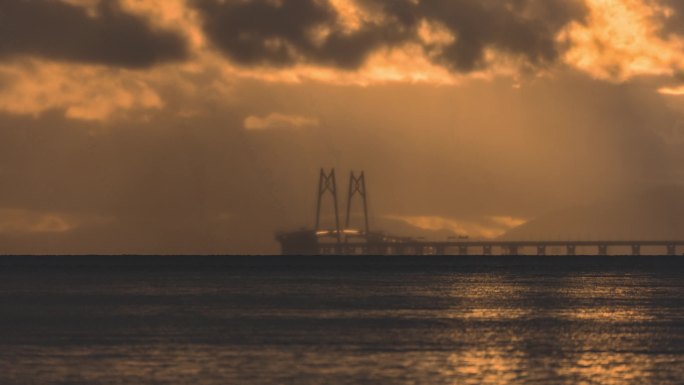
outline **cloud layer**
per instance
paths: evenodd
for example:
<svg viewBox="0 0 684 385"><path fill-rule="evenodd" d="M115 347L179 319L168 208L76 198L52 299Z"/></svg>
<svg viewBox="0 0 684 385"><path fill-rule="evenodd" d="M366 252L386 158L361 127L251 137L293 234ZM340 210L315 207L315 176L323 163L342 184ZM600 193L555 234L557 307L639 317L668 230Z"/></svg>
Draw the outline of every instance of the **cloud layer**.
<svg viewBox="0 0 684 385"><path fill-rule="evenodd" d="M190 0L186 2L149 0L156 5L143 7L129 0L0 0L0 62L19 56L138 69L151 67L158 63L174 61L206 65L207 54L217 49L226 59L225 65L247 68L267 68L275 72L305 66L353 72L392 65L392 71L414 72L419 57L454 74L465 74L499 67L504 63L515 70L533 73L560 61L598 77L622 80L643 74L655 74L684 69L679 53L684 32L684 7L677 1L616 0L612 1L582 0L443 0L427 1L405 0L252 0L248 1ZM403 78L386 74L377 78Z"/></svg>
<svg viewBox="0 0 684 385"><path fill-rule="evenodd" d="M319 126L319 119L305 116L293 115L287 115L279 113L272 113L264 117L256 116L249 116L245 118L243 126L247 130L256 130L281 129L292 129L314 127Z"/></svg>
<svg viewBox="0 0 684 385"><path fill-rule="evenodd" d="M196 106L204 104L207 95L228 101L233 84L247 79L272 83L312 81L340 85L374 85L384 83L426 83L444 85L463 84L474 79L509 78L518 87L541 77L554 77L573 70L607 82L626 82L639 77L659 78L652 88L668 95L682 95L679 77L684 70L684 7L676 0L434 0L430 1L402 0L145 0L0 0L0 111L37 115L56 108L72 119L106 121L114 118L158 113L172 107L171 98L192 99L192 113L198 113ZM206 90L225 90L218 94ZM178 114L188 112L184 106Z"/></svg>
<svg viewBox="0 0 684 385"><path fill-rule="evenodd" d="M187 55L187 44L181 36L173 32L154 29L147 20L139 16L126 12L117 1L99 0L91 13L87 8L59 1L37 0L0 0L0 59L21 55L28 55L60 60L134 68L145 68L161 62L184 59Z"/></svg>
<svg viewBox="0 0 684 385"><path fill-rule="evenodd" d="M260 0L247 2L206 0L196 0L193 4L200 12L206 34L215 45L232 60L244 65L265 64L277 66L287 66L302 62L336 66L345 69L359 69L371 53L381 48L389 48L411 43L420 45L433 61L456 71L467 72L487 66L487 51L494 50L522 58L529 64L537 66L554 62L562 48L556 40L556 35L570 21L583 19L585 9L579 0L530 0L496 1L462 0L454 1L421 1L400 0L390 2L374 0L360 0L355 4L309 0L276 1ZM345 23L343 7L354 7L362 15L352 27ZM440 32L446 39L426 39L426 35L433 35Z"/></svg>

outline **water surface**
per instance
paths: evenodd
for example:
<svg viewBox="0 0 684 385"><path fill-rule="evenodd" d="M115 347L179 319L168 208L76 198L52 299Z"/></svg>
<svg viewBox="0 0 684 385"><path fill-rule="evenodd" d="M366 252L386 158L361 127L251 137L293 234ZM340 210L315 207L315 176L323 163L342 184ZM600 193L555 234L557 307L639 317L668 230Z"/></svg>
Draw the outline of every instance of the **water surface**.
<svg viewBox="0 0 684 385"><path fill-rule="evenodd" d="M684 258L626 257L529 257L337 258L117 257L47 258L0 258L0 384L536 384L684 384Z"/></svg>

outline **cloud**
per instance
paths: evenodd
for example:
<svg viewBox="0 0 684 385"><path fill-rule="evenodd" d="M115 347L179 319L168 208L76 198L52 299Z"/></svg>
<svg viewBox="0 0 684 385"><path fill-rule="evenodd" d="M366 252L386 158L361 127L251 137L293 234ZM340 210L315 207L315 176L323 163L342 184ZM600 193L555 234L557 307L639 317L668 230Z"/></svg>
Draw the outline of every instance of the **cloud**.
<svg viewBox="0 0 684 385"><path fill-rule="evenodd" d="M625 81L637 76L650 76L673 75L677 67L681 68L684 63L682 53L682 42L675 38L665 40L659 35L663 25L659 22L664 10L650 3L639 0L608 1L600 0L586 0L590 11L586 24L573 23L567 31L566 37L571 45L565 56L565 61L572 66L599 79L615 81Z"/></svg>
<svg viewBox="0 0 684 385"><path fill-rule="evenodd" d="M520 218L515 218L508 216L495 216L485 217L478 220L459 220L437 216L387 216L388 219L393 219L402 221L410 225L423 230L429 230L433 231L446 230L458 235L466 236L477 239L486 238L495 238L504 234L509 230L528 222Z"/></svg>
<svg viewBox="0 0 684 385"><path fill-rule="evenodd" d="M671 87L662 87L658 89L659 94L674 96L679 96L684 95L684 85L679 85L681 86Z"/></svg>
<svg viewBox="0 0 684 385"><path fill-rule="evenodd" d="M188 55L186 42L181 36L173 32L153 28L144 18L125 11L118 1L101 0L94 2L94 6L85 7L60 1L36 0L0 0L0 59L5 59L20 55L37 56L57 60L101 64L131 68L142 68L149 67L157 63L183 59Z"/></svg>
<svg viewBox="0 0 684 385"><path fill-rule="evenodd" d="M51 109L61 109L68 118L91 121L104 121L110 119L116 112L156 110L162 108L164 104L158 92L151 87L144 75L96 66L69 64L26 59L21 61L21 65L4 65L0 62L0 79L5 78L4 85L0 86L0 110L18 114L37 115Z"/></svg>
<svg viewBox="0 0 684 385"><path fill-rule="evenodd" d="M487 218L494 223L501 225L508 229L514 228L523 225L528 221L526 219L510 217L511 216L492 216Z"/></svg>
<svg viewBox="0 0 684 385"><path fill-rule="evenodd" d="M475 0L417 2L406 0L388 2L375 0L339 1L300 0L296 1L238 1L196 0L192 3L201 15L205 32L217 48L233 61L245 65L262 65L285 67L303 63L330 66L342 69L357 69L363 66L371 55L379 50L403 46L407 44L418 44L433 61L457 72L468 72L487 67L492 50L520 57L529 65L539 66L555 61L561 48L556 41L556 36L566 24L583 17L583 8L578 0L526 0L487 2ZM439 30L449 39L426 39L426 27Z"/></svg>
<svg viewBox="0 0 684 385"><path fill-rule="evenodd" d="M342 17L330 2L313 0L279 1L221 2L212 0L197 0L193 2L202 16L204 29L211 41L226 55L235 62L246 65L255 65L290 66L300 62L305 62L321 64L348 69L359 68L372 51L382 45L405 40L406 34L382 24L368 25L352 31L346 29Z"/></svg>
<svg viewBox="0 0 684 385"><path fill-rule="evenodd" d="M424 48L434 60L454 70L461 72L468 72L488 66L488 52L496 51L522 58L531 66L541 66L555 61L561 48L555 38L565 25L572 21L582 20L585 12L581 2L572 0L525 0L486 2L474 0L445 1L408 1L386 2L374 0L361 1L382 8L389 19L398 21L403 28L417 29L421 22L436 23L453 36L453 40L443 44L424 44Z"/></svg>
<svg viewBox="0 0 684 385"><path fill-rule="evenodd" d="M312 80L330 83L364 85L391 82L425 82L439 84L458 84L473 78L491 79L497 76L511 77L553 75L569 67L601 80L623 82L641 76L675 76L684 70L684 6L676 0L514 0L499 1L453 0L420 1L408 0L387 1L369 0L316 0L286 1L264 0L240 1L194 0L189 3L197 12L199 22L208 42L228 59L231 73L239 77L251 77L268 81L295 81Z"/></svg>
<svg viewBox="0 0 684 385"><path fill-rule="evenodd" d="M625 82L637 76L677 76L684 68L684 39L671 24L679 21L684 7L674 0L522 0L490 1L468 0L415 1L339 0L252 0L248 1L190 0L50 0L0 1L0 110L34 116L53 109L63 110L68 118L105 122L115 117L147 117L164 109L174 110L180 117L201 114L205 105L236 102L232 90L239 82L255 80L270 83L318 83L367 86L388 83L423 83L460 86L474 79L512 78L516 85L529 83L524 78L558 77L570 67L602 80ZM660 83L661 93L674 94L675 87ZM157 67L154 63L183 59L188 59ZM172 51L163 42L178 42Z"/></svg>
<svg viewBox="0 0 684 385"><path fill-rule="evenodd" d="M294 115L286 115L278 113L273 113L264 117L252 116L245 118L244 123L244 128L248 130L284 129L315 127L319 125L319 120L316 118Z"/></svg>
<svg viewBox="0 0 684 385"><path fill-rule="evenodd" d="M81 217L76 215L69 215L61 213L11 208L0 208L0 235L25 235L47 233L65 233L73 230L85 224L92 223L103 222L102 218Z"/></svg>

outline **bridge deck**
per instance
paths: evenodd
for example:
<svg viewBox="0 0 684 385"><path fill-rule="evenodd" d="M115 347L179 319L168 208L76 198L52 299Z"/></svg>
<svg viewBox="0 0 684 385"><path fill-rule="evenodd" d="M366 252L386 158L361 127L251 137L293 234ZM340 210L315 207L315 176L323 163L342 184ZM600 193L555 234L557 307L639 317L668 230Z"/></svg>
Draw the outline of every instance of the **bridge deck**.
<svg viewBox="0 0 684 385"><path fill-rule="evenodd" d="M494 254L533 254L542 255L551 254L564 255L587 254L607 255L612 254L623 254L640 255L644 252L650 254L675 255L679 251L684 251L684 240L641 240L567 241L555 240L553 241L410 241L400 242L318 243L318 254L335 254L340 255L363 254L398 255L415 254L419 255L452 254L456 255L479 254L489 255Z"/></svg>

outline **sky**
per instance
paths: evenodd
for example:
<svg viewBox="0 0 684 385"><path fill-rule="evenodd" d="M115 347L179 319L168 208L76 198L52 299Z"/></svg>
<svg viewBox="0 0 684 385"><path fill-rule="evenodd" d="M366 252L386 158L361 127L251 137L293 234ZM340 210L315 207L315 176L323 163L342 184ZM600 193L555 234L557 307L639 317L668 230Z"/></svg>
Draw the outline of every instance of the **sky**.
<svg viewBox="0 0 684 385"><path fill-rule="evenodd" d="M274 232L314 226L318 170L336 168L342 213L346 207L345 189L349 171L365 171L372 229L388 231L429 231L489 239L552 213L684 182L684 4L675 0L0 0L0 253L188 254L278 253ZM330 201L324 202L324 225L332 223Z"/></svg>

